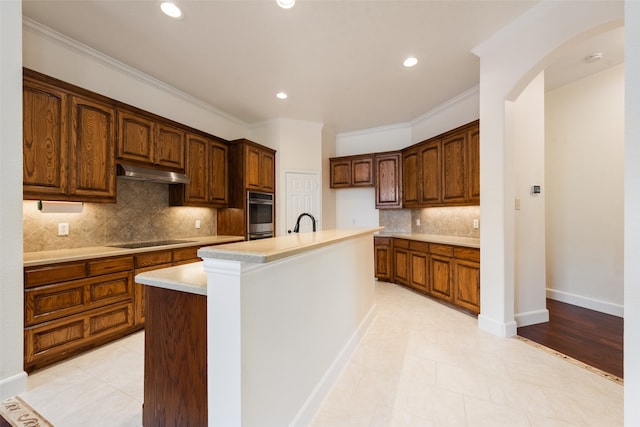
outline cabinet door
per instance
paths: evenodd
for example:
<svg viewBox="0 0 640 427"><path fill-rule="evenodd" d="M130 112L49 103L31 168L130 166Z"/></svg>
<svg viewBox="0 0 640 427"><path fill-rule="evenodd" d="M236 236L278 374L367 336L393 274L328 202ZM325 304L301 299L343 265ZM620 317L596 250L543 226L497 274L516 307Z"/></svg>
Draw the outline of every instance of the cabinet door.
<svg viewBox="0 0 640 427"><path fill-rule="evenodd" d="M410 265L409 250L402 248L394 248L394 278L395 282L403 284L408 285L410 281Z"/></svg>
<svg viewBox="0 0 640 427"><path fill-rule="evenodd" d="M214 205L225 206L228 204L228 150L227 146L223 143L212 141L209 146L209 202Z"/></svg>
<svg viewBox="0 0 640 427"><path fill-rule="evenodd" d="M347 159L330 159L330 188L346 188L351 186L351 161Z"/></svg>
<svg viewBox="0 0 640 427"><path fill-rule="evenodd" d="M275 191L275 155L269 152L263 151L261 154L261 187L262 191L271 193Z"/></svg>
<svg viewBox="0 0 640 427"><path fill-rule="evenodd" d="M402 208L402 190L401 186L402 174L402 154L399 152L375 155L376 198L376 208Z"/></svg>
<svg viewBox="0 0 640 427"><path fill-rule="evenodd" d="M115 109L108 105L89 99L77 96L73 96L71 100L71 148L70 195L81 199L85 197L99 199L103 201L115 201L116 178L115 173L115 137L114 133Z"/></svg>
<svg viewBox="0 0 640 427"><path fill-rule="evenodd" d="M374 237L374 249L375 255L374 259L375 271L375 277L380 280L390 280L391 278L392 267L391 262L392 261L391 256L390 238L386 238Z"/></svg>
<svg viewBox="0 0 640 427"><path fill-rule="evenodd" d="M431 254L429 258L430 280L430 285L429 290L432 296L448 301L453 301L451 266L452 258Z"/></svg>
<svg viewBox="0 0 640 427"><path fill-rule="evenodd" d="M466 139L467 131L444 138L442 142L443 158L442 185L442 201L446 203L452 203L465 202L467 184L465 178L467 171L466 150L467 144Z"/></svg>
<svg viewBox="0 0 640 427"><path fill-rule="evenodd" d="M247 189L260 190L261 186L261 175L260 171L261 159L261 152L258 148L251 146L247 145L245 153L246 175L246 185Z"/></svg>
<svg viewBox="0 0 640 427"><path fill-rule="evenodd" d="M209 141L205 138L192 134L188 134L186 148L187 150L185 170L187 175L191 180L191 184L185 184L185 203L207 204L208 200L208 149Z"/></svg>
<svg viewBox="0 0 640 427"><path fill-rule="evenodd" d="M435 141L422 146L419 151L421 170L421 174L419 202L422 205L426 205L437 204L441 202L441 154L440 156L441 146L440 141Z"/></svg>
<svg viewBox="0 0 640 427"><path fill-rule="evenodd" d="M428 292L428 256L426 252L411 251L410 253L411 275L410 286L422 292Z"/></svg>
<svg viewBox="0 0 640 427"><path fill-rule="evenodd" d="M419 201L418 198L419 191L418 187L420 179L419 170L419 159L417 150L412 150L403 153L402 190L403 192L402 196L404 207L416 207Z"/></svg>
<svg viewBox="0 0 640 427"><path fill-rule="evenodd" d="M152 163L154 158L154 149L155 127L154 122L146 118L127 111L118 110L117 114L118 118L118 132L117 155L119 159L129 160L147 163Z"/></svg>
<svg viewBox="0 0 640 427"><path fill-rule="evenodd" d="M465 260L455 260L455 296L454 301L456 305L466 308L477 314L480 310L480 267L479 263Z"/></svg>
<svg viewBox="0 0 640 427"><path fill-rule="evenodd" d="M480 204L480 180L479 176L480 162L480 141L479 126L477 125L469 131L467 136L468 152L468 170L467 174L468 186L468 201Z"/></svg>
<svg viewBox="0 0 640 427"><path fill-rule="evenodd" d="M373 158L370 156L366 156L368 157L354 159L352 160L351 169L351 186L356 187L365 187L374 185L374 179Z"/></svg>
<svg viewBox="0 0 640 427"><path fill-rule="evenodd" d="M155 161L157 164L177 169L184 169L184 156L185 134L181 129L161 123L157 124L157 133L155 151Z"/></svg>
<svg viewBox="0 0 640 427"><path fill-rule="evenodd" d="M64 91L25 78L23 86L23 190L25 199L39 199L43 197L66 195L68 187L67 176L68 152L68 111L67 96Z"/></svg>

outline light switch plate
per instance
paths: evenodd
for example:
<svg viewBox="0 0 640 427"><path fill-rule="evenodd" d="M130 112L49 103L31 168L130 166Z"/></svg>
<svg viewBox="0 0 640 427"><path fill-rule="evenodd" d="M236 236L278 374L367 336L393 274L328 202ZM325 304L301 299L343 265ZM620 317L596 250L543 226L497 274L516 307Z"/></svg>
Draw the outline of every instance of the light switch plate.
<svg viewBox="0 0 640 427"><path fill-rule="evenodd" d="M201 222L198 218L196 221L195 219L195 227L196 229L200 229L201 227Z"/></svg>

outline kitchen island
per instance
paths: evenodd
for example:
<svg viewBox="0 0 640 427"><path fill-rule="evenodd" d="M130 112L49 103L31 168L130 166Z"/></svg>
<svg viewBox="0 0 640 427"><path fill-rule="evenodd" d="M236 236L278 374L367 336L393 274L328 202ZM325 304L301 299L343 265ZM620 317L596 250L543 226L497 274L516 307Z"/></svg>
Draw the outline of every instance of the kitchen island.
<svg viewBox="0 0 640 427"><path fill-rule="evenodd" d="M168 360L173 371L163 375L180 379L179 384L192 384L188 377L201 377L206 368L207 387L205 391L183 393L174 387L173 392L157 393L155 397L172 401L147 401L147 376L159 371L145 369L145 398L143 414L144 425L186 423L206 417L210 426L265 426L308 425L329 389L359 342L375 314L373 266L373 234L381 228L331 230L201 248L198 253L204 263L189 265L190 271L181 266L137 275L135 280L146 285L148 295L161 292L167 305L179 299L181 304L194 304L194 316L186 307L148 304L147 339L164 340L163 345L152 352L145 351L145 365L158 358ZM159 413L154 408L175 407L175 414ZM194 331L202 337L206 333L206 356ZM190 333L180 333L178 323L190 324ZM202 315L203 300L206 300L206 317ZM153 330L152 321L165 325ZM162 316L150 314L157 309Z"/></svg>

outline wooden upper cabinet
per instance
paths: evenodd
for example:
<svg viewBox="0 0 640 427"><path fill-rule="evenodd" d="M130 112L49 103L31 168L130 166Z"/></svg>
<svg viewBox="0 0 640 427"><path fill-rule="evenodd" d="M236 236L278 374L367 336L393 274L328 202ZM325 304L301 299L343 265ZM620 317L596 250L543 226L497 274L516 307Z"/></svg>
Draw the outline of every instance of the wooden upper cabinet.
<svg viewBox="0 0 640 427"><path fill-rule="evenodd" d="M245 189L272 193L275 189L275 153L255 145L249 144L245 144Z"/></svg>
<svg viewBox="0 0 640 427"><path fill-rule="evenodd" d="M68 112L67 93L60 89L25 77L23 87L23 190L25 198L40 198L44 196L65 196L68 188L67 164L68 160Z"/></svg>
<svg viewBox="0 0 640 427"><path fill-rule="evenodd" d="M89 98L78 96L71 96L71 134L69 188L69 195L91 200L115 201L116 193L115 158L114 148L115 110L113 106Z"/></svg>
<svg viewBox="0 0 640 427"><path fill-rule="evenodd" d="M444 203L453 202L466 202L467 183L466 179L467 175L467 133L464 132L459 134L455 134L445 138L442 141L442 155L443 159L442 176L442 199Z"/></svg>
<svg viewBox="0 0 640 427"><path fill-rule="evenodd" d="M374 158L376 183L375 185L376 191L376 208L402 208L402 165L403 161L401 152L392 152L390 153L384 153L376 154Z"/></svg>
<svg viewBox="0 0 640 427"><path fill-rule="evenodd" d="M441 192L441 172L442 168L441 155L441 141L437 140L420 146L419 155L421 174L419 187L420 191L419 195L421 204L437 204L442 201Z"/></svg>
<svg viewBox="0 0 640 427"><path fill-rule="evenodd" d="M419 169L419 154L417 148L413 148L404 152L403 153L403 166L402 177L403 199L403 203L405 207L416 207L420 204L418 184L421 179L421 172Z"/></svg>
<svg viewBox="0 0 640 427"><path fill-rule="evenodd" d="M151 119L145 115L122 109L118 109L117 113L118 119L118 131L117 154L118 159L133 162L164 166L180 170L184 170L184 154L185 134L183 130L160 121Z"/></svg>
<svg viewBox="0 0 640 427"><path fill-rule="evenodd" d="M255 147L247 145L245 148L246 188L255 190L259 190L261 186L261 181L260 154L260 150Z"/></svg>
<svg viewBox="0 0 640 427"><path fill-rule="evenodd" d="M275 192L275 154L271 152L265 151L263 150L261 154L261 174L262 190L266 192Z"/></svg>
<svg viewBox="0 0 640 427"><path fill-rule="evenodd" d="M337 188L362 187L370 187L374 186L374 179L375 175L374 168L374 154L361 155L330 158L330 188Z"/></svg>
<svg viewBox="0 0 640 427"><path fill-rule="evenodd" d="M210 207L225 207L228 203L228 149L225 143L208 138L201 134L190 133L186 134L186 150L185 173L191 179L191 183L182 185L171 185L169 189L169 204L176 206L184 205Z"/></svg>
<svg viewBox="0 0 640 427"><path fill-rule="evenodd" d="M467 193L469 201L479 205L480 199L480 150L480 139L479 126L476 125L472 127L467 136L468 154L468 169L467 173L468 183L468 188Z"/></svg>

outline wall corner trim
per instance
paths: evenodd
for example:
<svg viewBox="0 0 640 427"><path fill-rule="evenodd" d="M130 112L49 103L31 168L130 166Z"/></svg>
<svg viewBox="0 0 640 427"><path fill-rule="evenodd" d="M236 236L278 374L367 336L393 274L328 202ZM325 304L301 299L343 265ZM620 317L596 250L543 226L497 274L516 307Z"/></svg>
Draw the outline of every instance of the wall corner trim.
<svg viewBox="0 0 640 427"><path fill-rule="evenodd" d="M478 317L478 327L499 337L508 338L517 335L517 326L515 321L510 321L503 323L490 318L481 314Z"/></svg>

